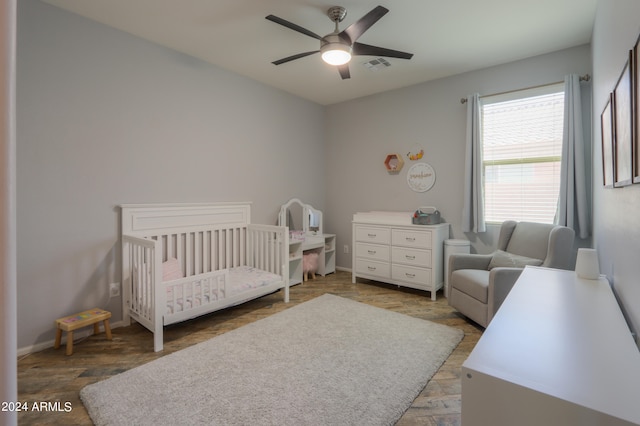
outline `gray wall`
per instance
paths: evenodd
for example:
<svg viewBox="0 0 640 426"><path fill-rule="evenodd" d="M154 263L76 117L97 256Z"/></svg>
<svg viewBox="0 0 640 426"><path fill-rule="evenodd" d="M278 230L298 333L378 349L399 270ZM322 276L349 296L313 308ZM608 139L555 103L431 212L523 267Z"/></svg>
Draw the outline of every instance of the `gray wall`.
<svg viewBox="0 0 640 426"><path fill-rule="evenodd" d="M640 211L640 184L623 188L609 189L602 189L602 169L600 116L605 106L607 97L615 86L627 58L628 52L634 45L640 33L640 3L636 0L599 1L592 42L594 79L593 112L594 156L594 243L599 255L601 272L605 273L614 286L614 290L629 321L636 332L640 331L640 263L637 258L640 251L640 223L637 212Z"/></svg>
<svg viewBox="0 0 640 426"><path fill-rule="evenodd" d="M112 310L115 322L121 318L121 298L108 299L109 282L119 282L118 204L125 203L213 201L252 201L253 222L275 224L280 205L293 196L324 209L324 109L320 106L202 62L34 0L24 0L18 4L17 112L18 314L18 348L22 348L53 340L53 319L96 306Z"/></svg>
<svg viewBox="0 0 640 426"><path fill-rule="evenodd" d="M626 54L640 31L637 21L640 5L636 0L600 1L592 48L584 46L367 97L325 108L34 0L24 0L18 4L17 158L18 254L18 348L52 341L52 319L92 306L107 307L120 319L120 298L108 299L108 283L119 280L118 203L252 200L254 222L274 223L280 203L296 196L325 211L325 231L338 234L338 267L351 268L351 255L342 253L343 245L351 245L351 218L354 212L374 209L411 211L421 205L436 205L452 228L451 237L471 239L475 253L493 250L496 228L484 235L462 234L460 220L466 108L459 100L474 92L488 94L559 81L568 73L591 73L593 55L594 200L594 238L603 271L612 280L624 310L637 330L640 325L640 269L633 255L639 252L640 227L630 213L640 207L639 185L617 190L602 190L599 117L605 98L617 79ZM418 143L426 150L423 160L433 165L437 174L436 184L428 193L413 193L406 184L406 171L413 162L407 161L400 175L388 175L382 164L387 153L407 154ZM585 105L591 104L590 85L582 85Z"/></svg>
<svg viewBox="0 0 640 426"><path fill-rule="evenodd" d="M472 243L472 252L486 253L494 250L499 226L490 226L485 234L462 233L461 226L464 156L466 128L466 107L459 100L475 92L486 95L560 81L569 73L585 74L591 72L591 58L589 45L574 48L434 81L334 105L327 107L327 145L326 158L327 172L326 185L327 189L326 230L337 234L338 253L337 264L344 268L351 268L351 254L343 253L344 245L351 245L351 217L356 211L379 210L413 211L420 206L437 206L445 221L451 223L451 237L469 239ZM416 162L407 160L406 155L416 143L423 146L426 155L420 160L432 165L436 173L436 182L432 189L424 193L413 192L406 183L407 170ZM404 156L405 166L398 175L390 175L382 164L388 153L397 153ZM586 140L589 141L591 88L589 83L581 85L585 115ZM577 245L589 245L588 241Z"/></svg>

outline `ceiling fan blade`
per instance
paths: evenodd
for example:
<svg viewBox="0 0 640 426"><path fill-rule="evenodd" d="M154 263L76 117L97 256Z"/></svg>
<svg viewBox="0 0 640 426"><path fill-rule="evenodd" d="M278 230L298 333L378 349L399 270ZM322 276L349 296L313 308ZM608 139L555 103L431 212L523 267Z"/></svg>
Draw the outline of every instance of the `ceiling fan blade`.
<svg viewBox="0 0 640 426"><path fill-rule="evenodd" d="M388 12L390 11L383 6L378 6L372 10L357 21L345 29L340 33L340 36L347 35L352 43L356 41L359 37Z"/></svg>
<svg viewBox="0 0 640 426"><path fill-rule="evenodd" d="M352 53L355 55L363 55L378 56L395 58L406 59L412 59L413 54L395 50L369 45L364 44L355 42L352 48Z"/></svg>
<svg viewBox="0 0 640 426"><path fill-rule="evenodd" d="M266 19L276 23L303 34L316 39L321 40L320 36L298 25L273 15L267 15Z"/></svg>
<svg viewBox="0 0 640 426"><path fill-rule="evenodd" d="M317 53L320 51L318 50L314 50L316 51L310 51L301 53L294 55L278 60L272 62L272 64L277 65L278 65L291 61Z"/></svg>
<svg viewBox="0 0 640 426"><path fill-rule="evenodd" d="M337 66L339 72L342 79L349 79L350 77L350 72L348 64L344 64L344 65Z"/></svg>

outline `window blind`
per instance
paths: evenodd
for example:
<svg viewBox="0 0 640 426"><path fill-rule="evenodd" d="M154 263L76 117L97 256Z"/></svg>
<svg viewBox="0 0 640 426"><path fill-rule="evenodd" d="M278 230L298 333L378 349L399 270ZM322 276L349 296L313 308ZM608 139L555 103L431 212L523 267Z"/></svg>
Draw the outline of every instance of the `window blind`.
<svg viewBox="0 0 640 426"><path fill-rule="evenodd" d="M488 222L501 222L505 220L531 221L545 223L553 223L559 193L563 127L564 101L563 84L546 87L546 90L552 93L534 94L526 91L509 94L516 99L483 99L482 112L483 175L484 179L485 217Z"/></svg>

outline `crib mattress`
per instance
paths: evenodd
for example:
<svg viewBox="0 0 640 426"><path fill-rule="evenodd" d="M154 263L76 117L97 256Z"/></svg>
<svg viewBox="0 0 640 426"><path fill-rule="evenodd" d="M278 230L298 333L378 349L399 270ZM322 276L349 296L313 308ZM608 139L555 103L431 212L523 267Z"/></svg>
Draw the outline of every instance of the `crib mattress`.
<svg viewBox="0 0 640 426"><path fill-rule="evenodd" d="M165 314L172 314L186 310L221 299L239 294L247 291L266 286L281 281L281 276L259 269L248 266L242 266L229 269L229 281L226 285L226 295L225 288L208 290L208 288L202 289L200 282L193 286L189 285L185 288L184 297L179 297L174 301L173 292L182 295L182 289L173 287L181 287L179 286L173 286L167 287L167 304Z"/></svg>

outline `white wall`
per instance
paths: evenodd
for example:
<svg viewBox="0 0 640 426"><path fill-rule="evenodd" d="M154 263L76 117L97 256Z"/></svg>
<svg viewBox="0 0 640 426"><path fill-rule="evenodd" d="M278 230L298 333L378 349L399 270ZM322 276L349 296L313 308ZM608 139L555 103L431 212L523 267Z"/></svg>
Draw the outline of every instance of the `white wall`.
<svg viewBox="0 0 640 426"><path fill-rule="evenodd" d="M636 332L640 331L640 263L637 258L640 251L640 223L637 212L640 211L640 184L623 188L609 189L602 188L602 168L600 115L605 106L607 97L615 86L627 58L628 53L635 43L640 33L640 3L636 0L607 0L599 2L592 41L593 69L594 73L593 102L594 166L594 242L599 254L601 272L605 273L614 286L614 290L629 321Z"/></svg>
<svg viewBox="0 0 640 426"><path fill-rule="evenodd" d="M115 322L121 318L121 298L108 299L109 282L120 282L118 205L122 203L212 201L252 201L253 222L275 224L280 205L295 196L324 209L324 109L320 106L293 96L38 1L20 1L18 6L17 91L18 331L20 348L53 340L53 319L96 306L112 310Z"/></svg>
<svg viewBox="0 0 640 426"><path fill-rule="evenodd" d="M420 206L436 206L441 212L444 221L451 223L451 237L470 239L474 252L486 253L495 249L498 226L490 226L486 234L463 233L461 229L464 154L466 127L466 105L461 104L460 99L476 92L485 95L561 81L567 73L583 74L591 73L591 61L589 45L570 49L434 81L334 105L327 107L326 119L327 137L326 163L327 167L327 204L325 230L337 234L338 253L337 266L351 269L351 254L342 253L345 244L351 245L351 218L356 211L379 210L413 211ZM406 183L407 169L416 162L407 160L406 155L416 143L424 148L425 154L421 161L431 164L436 171L436 183L432 189L424 193L413 192ZM397 153L404 156L405 166L398 175L389 175L382 163L388 153ZM586 114L585 124L587 141L590 133L590 84L582 84L583 104Z"/></svg>

